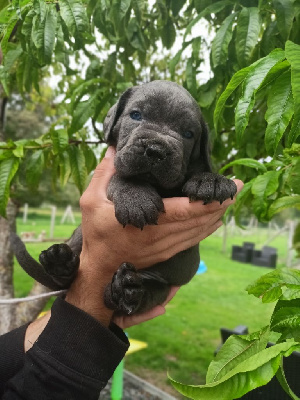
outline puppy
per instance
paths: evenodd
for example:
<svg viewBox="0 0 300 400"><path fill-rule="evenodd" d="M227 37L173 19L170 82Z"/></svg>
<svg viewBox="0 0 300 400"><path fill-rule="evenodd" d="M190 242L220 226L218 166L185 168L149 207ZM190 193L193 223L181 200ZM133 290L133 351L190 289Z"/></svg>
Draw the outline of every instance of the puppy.
<svg viewBox="0 0 300 400"><path fill-rule="evenodd" d="M107 143L116 147L115 165L116 171L109 184L107 196L114 203L116 219L124 226L129 224L141 229L146 225L157 224L159 213L164 212L163 197L188 196L191 201L202 200L205 204L216 200L221 203L228 198L232 198L236 193L236 186L234 182L211 171L208 147L208 131L196 101L184 88L170 81L154 81L127 90L110 110L104 122L104 132ZM120 266L105 294L106 305L122 314L131 314L144 312L159 304L163 303L173 285L180 286L189 282L196 272L199 264L199 246L197 245L177 254L166 261L138 271L130 263L125 263ZM82 244L82 237L80 226L65 244L55 245L42 252L39 258L42 266L30 257L20 239L15 235L13 241L16 257L23 268L39 282L55 290L69 287L77 272Z"/></svg>

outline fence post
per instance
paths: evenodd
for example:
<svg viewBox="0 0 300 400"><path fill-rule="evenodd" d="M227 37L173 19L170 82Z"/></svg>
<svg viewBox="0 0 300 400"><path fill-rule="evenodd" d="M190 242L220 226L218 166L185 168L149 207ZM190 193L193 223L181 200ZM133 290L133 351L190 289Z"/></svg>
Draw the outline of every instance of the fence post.
<svg viewBox="0 0 300 400"><path fill-rule="evenodd" d="M28 204L26 203L24 204L23 217L23 223L26 223L27 222L28 208Z"/></svg>
<svg viewBox="0 0 300 400"><path fill-rule="evenodd" d="M50 233L49 237L52 239L54 236L55 219L56 213L56 206L51 206L51 220L50 229Z"/></svg>
<svg viewBox="0 0 300 400"><path fill-rule="evenodd" d="M291 267L292 266L293 256L293 251L294 253L293 246L293 239L295 228L295 221L291 220L287 222L289 226L288 241L287 258L286 263L287 267Z"/></svg>

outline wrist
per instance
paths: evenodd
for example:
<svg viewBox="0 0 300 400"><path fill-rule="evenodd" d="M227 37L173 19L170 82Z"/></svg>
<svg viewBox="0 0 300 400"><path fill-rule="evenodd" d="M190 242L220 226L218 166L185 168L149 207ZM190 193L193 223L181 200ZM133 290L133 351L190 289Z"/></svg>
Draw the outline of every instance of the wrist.
<svg viewBox="0 0 300 400"><path fill-rule="evenodd" d="M37 340L40 335L43 331L47 324L51 316L51 310L44 315L44 316L39 318L34 321L28 326L25 334L24 345L24 351L27 352L33 345Z"/></svg>
<svg viewBox="0 0 300 400"><path fill-rule="evenodd" d="M67 293L65 300L71 304L87 313L104 325L109 327L113 314L113 310L108 309L105 305L104 300L104 294L106 286L111 282L113 274L107 274L102 276L97 280L94 275L85 270L84 266L81 264L76 278Z"/></svg>

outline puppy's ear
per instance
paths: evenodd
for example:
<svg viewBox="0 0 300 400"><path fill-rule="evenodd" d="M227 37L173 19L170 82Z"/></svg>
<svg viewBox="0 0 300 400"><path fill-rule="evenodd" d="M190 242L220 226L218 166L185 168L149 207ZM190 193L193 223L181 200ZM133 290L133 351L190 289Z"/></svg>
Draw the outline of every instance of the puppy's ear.
<svg viewBox="0 0 300 400"><path fill-rule="evenodd" d="M190 162L190 169L193 171L208 172L212 172L212 169L210 159L210 152L209 133L208 128L205 122L201 116L201 132L200 136L195 144L191 157Z"/></svg>
<svg viewBox="0 0 300 400"><path fill-rule="evenodd" d="M133 86L132 88L127 89L121 96L116 104L112 106L108 112L103 124L104 135L106 142L110 145L116 145L117 139L116 134L114 134L114 128L124 109L128 100L132 94L134 90Z"/></svg>

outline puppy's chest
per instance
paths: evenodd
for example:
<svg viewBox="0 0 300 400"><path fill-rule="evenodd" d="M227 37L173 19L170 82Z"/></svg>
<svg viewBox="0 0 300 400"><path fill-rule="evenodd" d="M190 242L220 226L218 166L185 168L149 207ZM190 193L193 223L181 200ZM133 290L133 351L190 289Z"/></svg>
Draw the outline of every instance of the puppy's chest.
<svg viewBox="0 0 300 400"><path fill-rule="evenodd" d="M157 191L159 195L163 198L179 197L183 197L182 186L179 187L170 189L161 188L161 187L156 188Z"/></svg>

